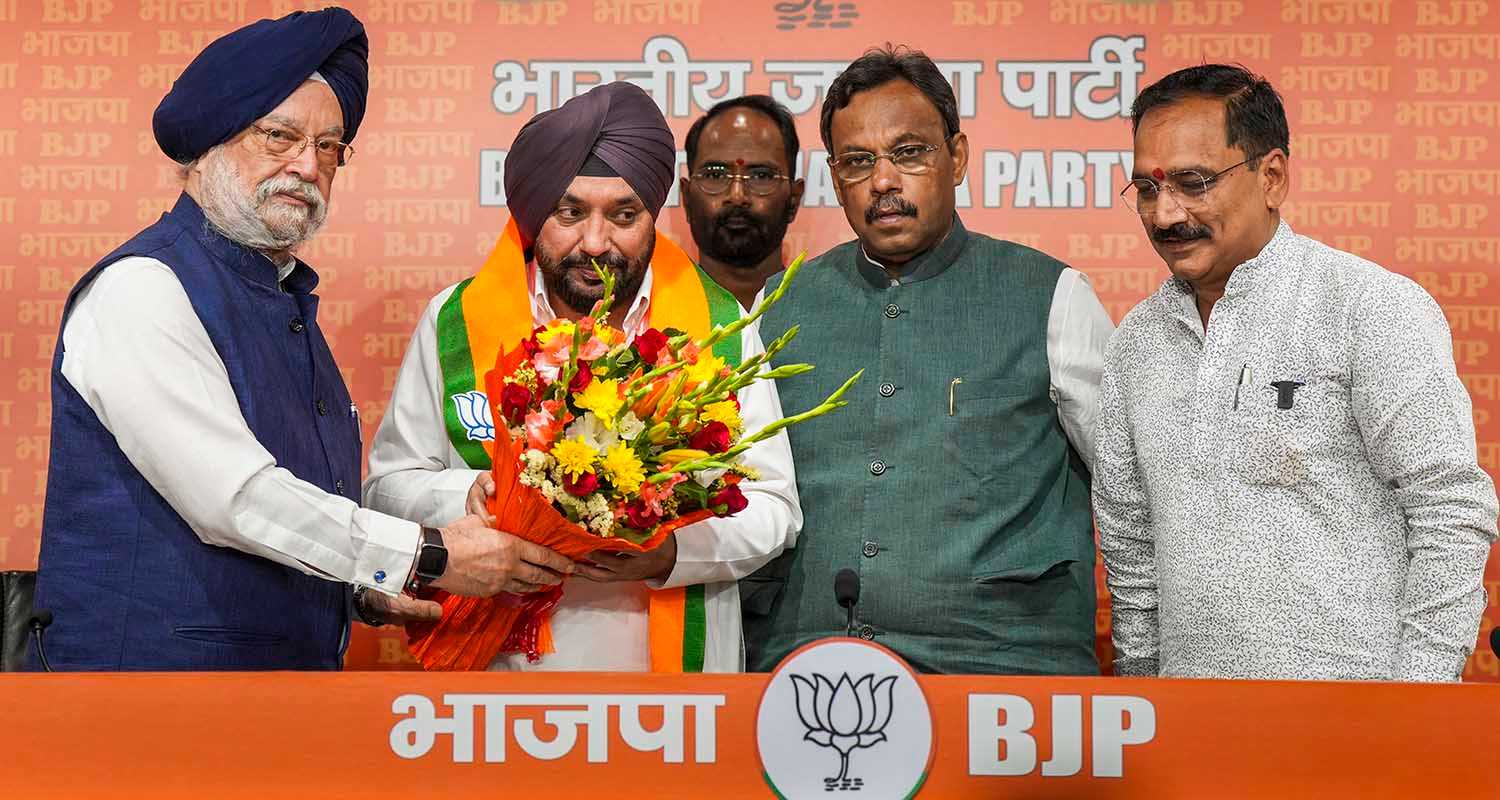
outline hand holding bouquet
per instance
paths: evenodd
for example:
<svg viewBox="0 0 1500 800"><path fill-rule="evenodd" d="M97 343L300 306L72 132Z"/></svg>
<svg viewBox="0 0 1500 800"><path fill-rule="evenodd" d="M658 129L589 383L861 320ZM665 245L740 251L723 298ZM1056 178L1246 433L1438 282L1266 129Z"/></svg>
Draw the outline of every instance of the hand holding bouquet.
<svg viewBox="0 0 1500 800"><path fill-rule="evenodd" d="M858 373L815 408L751 432L744 432L737 393L753 382L793 376L813 369L805 364L766 366L798 333L795 325L762 352L735 365L714 352L715 344L733 342L737 352L740 333L782 298L802 264L800 256L755 314L714 329L698 341L682 331L647 329L631 340L605 323L614 299L614 275L594 264L606 288L603 298L579 321L556 319L501 355L485 379L496 440L492 508L497 527L579 561L595 551L638 553L655 549L677 528L715 516L731 516L749 503L738 484L757 475L741 461L746 450L789 426L840 408ZM533 661L550 648L545 622L561 597L562 586L534 593L482 599L439 595L444 617L434 625L412 626L411 652L429 669L483 669L501 652L524 652Z"/></svg>

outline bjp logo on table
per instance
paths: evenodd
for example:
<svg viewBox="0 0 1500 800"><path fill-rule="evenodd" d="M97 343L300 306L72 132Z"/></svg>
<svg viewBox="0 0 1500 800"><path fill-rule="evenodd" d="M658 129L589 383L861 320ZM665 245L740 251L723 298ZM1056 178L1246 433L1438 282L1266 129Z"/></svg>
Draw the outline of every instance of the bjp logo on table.
<svg viewBox="0 0 1500 800"><path fill-rule="evenodd" d="M823 674L790 675L795 689L798 715L807 731L803 739L837 751L840 757L840 769L836 776L825 779L825 784L845 789L862 787L863 779L849 776L850 755L855 749L873 747L888 740L884 731L892 716L892 689L898 676L892 675L876 680L873 674L865 675L856 681L851 681L849 674L844 672L836 684Z"/></svg>
<svg viewBox="0 0 1500 800"><path fill-rule="evenodd" d="M912 670L889 650L856 639L827 639L800 649L783 661L772 675L758 712L757 740L765 777L775 793L784 798L815 797L827 792L856 793L862 798L909 798L925 781L932 754L933 730L930 709Z"/></svg>

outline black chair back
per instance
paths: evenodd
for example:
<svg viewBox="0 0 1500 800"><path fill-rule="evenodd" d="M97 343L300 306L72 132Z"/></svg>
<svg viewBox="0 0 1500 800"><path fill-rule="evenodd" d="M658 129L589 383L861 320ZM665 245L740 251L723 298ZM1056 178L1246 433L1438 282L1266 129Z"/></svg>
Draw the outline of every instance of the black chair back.
<svg viewBox="0 0 1500 800"><path fill-rule="evenodd" d="M36 576L35 571L0 571L0 671L9 672L25 671L30 632L29 622L32 615Z"/></svg>

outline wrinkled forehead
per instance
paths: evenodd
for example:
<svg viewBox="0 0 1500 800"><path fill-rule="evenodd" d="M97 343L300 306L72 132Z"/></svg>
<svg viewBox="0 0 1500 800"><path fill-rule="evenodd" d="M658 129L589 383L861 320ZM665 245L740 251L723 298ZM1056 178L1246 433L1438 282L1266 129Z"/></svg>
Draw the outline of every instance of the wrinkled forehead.
<svg viewBox="0 0 1500 800"><path fill-rule="evenodd" d="M704 127L698 149L699 163L713 162L732 163L740 161L750 164L769 163L774 166L789 167L785 162L785 145L780 129L775 121L757 109L736 108L710 120Z"/></svg>
<svg viewBox="0 0 1500 800"><path fill-rule="evenodd" d="M579 207L607 209L633 205L644 208L644 204L637 193L623 177L577 176L571 181L558 202L559 206L565 203Z"/></svg>
<svg viewBox="0 0 1500 800"><path fill-rule="evenodd" d="M1151 109L1141 120L1134 139L1135 163L1133 177L1150 177L1157 169L1168 174L1186 170L1215 172L1244 157L1238 148L1228 146L1223 103L1215 99L1205 98L1187 98L1172 104Z"/></svg>

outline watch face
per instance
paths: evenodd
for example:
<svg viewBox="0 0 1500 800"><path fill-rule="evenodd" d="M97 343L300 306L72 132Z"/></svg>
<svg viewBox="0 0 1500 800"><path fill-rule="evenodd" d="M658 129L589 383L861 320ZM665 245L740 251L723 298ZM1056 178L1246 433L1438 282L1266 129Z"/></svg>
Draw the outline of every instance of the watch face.
<svg viewBox="0 0 1500 800"><path fill-rule="evenodd" d="M416 570L419 576L428 581L434 580L441 576L446 568L448 553L442 543L441 533L431 529L423 529L423 541L418 557Z"/></svg>

